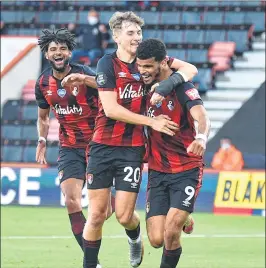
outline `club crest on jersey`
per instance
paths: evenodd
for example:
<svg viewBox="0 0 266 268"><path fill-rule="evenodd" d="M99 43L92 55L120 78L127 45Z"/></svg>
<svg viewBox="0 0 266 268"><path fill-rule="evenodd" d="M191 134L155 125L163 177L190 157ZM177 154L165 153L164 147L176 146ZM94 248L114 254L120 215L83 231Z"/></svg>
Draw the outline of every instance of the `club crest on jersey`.
<svg viewBox="0 0 266 268"><path fill-rule="evenodd" d="M167 105L168 108L171 112L174 108L174 106L173 101L170 100Z"/></svg>
<svg viewBox="0 0 266 268"><path fill-rule="evenodd" d="M141 75L138 73L133 74L131 75L133 76L135 80L140 81Z"/></svg>
<svg viewBox="0 0 266 268"><path fill-rule="evenodd" d="M48 96L51 96L52 95L52 91L50 90L48 90L47 93Z"/></svg>
<svg viewBox="0 0 266 268"><path fill-rule="evenodd" d="M66 95L66 90L64 88L60 88L57 90L57 94L62 98Z"/></svg>
<svg viewBox="0 0 266 268"><path fill-rule="evenodd" d="M120 72L119 71L118 76L122 78L126 77L127 74L124 72Z"/></svg>
<svg viewBox="0 0 266 268"><path fill-rule="evenodd" d="M78 87L74 87L74 88L72 92L73 95L76 96L77 96L79 92Z"/></svg>
<svg viewBox="0 0 266 268"><path fill-rule="evenodd" d="M93 174L91 174L87 173L86 175L88 184L90 184L91 185L93 181Z"/></svg>
<svg viewBox="0 0 266 268"><path fill-rule="evenodd" d="M160 108L162 105L162 101L159 102L154 105L158 108Z"/></svg>

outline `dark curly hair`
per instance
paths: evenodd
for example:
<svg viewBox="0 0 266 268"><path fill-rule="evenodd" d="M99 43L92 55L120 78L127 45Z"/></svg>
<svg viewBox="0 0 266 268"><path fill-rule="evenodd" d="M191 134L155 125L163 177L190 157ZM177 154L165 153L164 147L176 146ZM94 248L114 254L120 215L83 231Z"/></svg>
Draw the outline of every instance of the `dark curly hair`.
<svg viewBox="0 0 266 268"><path fill-rule="evenodd" d="M44 33L39 37L38 41L38 45L39 45L42 52L46 52L48 51L48 47L51 42L60 43L65 43L70 51L72 51L75 47L76 46L75 35L70 33L66 28L60 28L62 29L55 30L55 29L51 31L46 29L41 31Z"/></svg>
<svg viewBox="0 0 266 268"><path fill-rule="evenodd" d="M152 58L154 57L157 62L164 60L167 54L165 45L161 40L157 39L150 38L145 40L140 43L137 49L137 53L136 54L137 58L142 59L142 60Z"/></svg>

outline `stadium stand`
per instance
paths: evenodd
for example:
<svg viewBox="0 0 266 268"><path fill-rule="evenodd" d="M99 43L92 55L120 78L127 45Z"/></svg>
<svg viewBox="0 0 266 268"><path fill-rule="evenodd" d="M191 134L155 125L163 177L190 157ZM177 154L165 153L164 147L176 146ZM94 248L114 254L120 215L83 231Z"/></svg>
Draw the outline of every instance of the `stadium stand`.
<svg viewBox="0 0 266 268"><path fill-rule="evenodd" d="M239 87L235 81L239 80L239 76L235 70L240 66L243 58L248 57L248 63L256 48L256 37L260 38L261 33L265 32L265 1L219 1L164 1L145 6L133 2L119 1L104 2L80 1L65 2L53 1L48 3L44 1L39 2L35 1L27 2L23 1L1 2L1 18L5 23L9 35L15 35L38 36L43 28L59 28L64 27L71 22L81 25L87 23L87 16L89 9L93 6L100 14L101 21L106 24L115 11L120 11L132 10L145 19L144 38L160 38L165 42L170 56L191 62L197 66L199 72L193 81L203 96L212 121L212 127L211 138L215 135L224 124L242 105L245 101L253 95L255 85L247 91L243 85ZM35 162L37 108L35 102L34 89L35 81L31 80L22 88L21 100L10 100L5 103L2 112L2 143L1 158L5 161ZM58 133L59 127L56 119L51 119L48 140L48 157L51 163L55 165L58 148ZM114 51L115 47L114 43L111 39L105 53ZM222 78L226 75L230 78L231 84L227 87ZM207 152L205 156L207 164L212 157L212 153ZM86 63L90 60L82 58ZM250 157L246 154L247 162Z"/></svg>

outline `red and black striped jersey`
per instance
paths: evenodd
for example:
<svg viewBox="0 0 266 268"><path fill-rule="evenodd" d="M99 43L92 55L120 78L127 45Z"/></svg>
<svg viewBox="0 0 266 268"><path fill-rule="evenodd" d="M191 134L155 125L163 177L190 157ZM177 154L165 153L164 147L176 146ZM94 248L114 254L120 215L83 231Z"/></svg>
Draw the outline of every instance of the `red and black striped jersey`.
<svg viewBox="0 0 266 268"><path fill-rule="evenodd" d="M146 106L146 98L147 92L145 89L136 65L135 61L130 64L122 61L118 59L116 52L112 54L106 54L98 61L96 79L99 91L113 91L117 93L117 102L124 107L132 112L139 114L144 114ZM99 98L99 112L96 121L95 129L93 137L93 142L115 146L140 146L144 145L143 127L138 125L129 124L109 118L106 116L100 100Z"/></svg>
<svg viewBox="0 0 266 268"><path fill-rule="evenodd" d="M52 68L48 68L41 74L36 83L35 90L35 94L38 106L42 109L46 109L50 107L54 113L60 125L59 136L60 145L62 146L78 148L85 148L91 140L95 124L95 119L98 112L98 91L95 89L85 85L73 86L61 86L62 81L57 79L53 75ZM74 73L80 73L92 76L96 75L89 67L76 64L70 64L71 68L69 74Z"/></svg>
<svg viewBox="0 0 266 268"><path fill-rule="evenodd" d="M191 108L196 105L204 105L197 90L192 83L187 82L180 85L168 96L161 102L155 105L151 105L149 100L147 100L147 115L151 117L155 117L161 114L168 115L171 119L173 121L179 125L180 129L173 137L153 130L149 127L148 132L148 161L149 169L167 173L173 173L180 172L194 168L199 167L203 165L203 158L186 152L187 148L194 140L196 133L194 125L194 121L190 113Z"/></svg>

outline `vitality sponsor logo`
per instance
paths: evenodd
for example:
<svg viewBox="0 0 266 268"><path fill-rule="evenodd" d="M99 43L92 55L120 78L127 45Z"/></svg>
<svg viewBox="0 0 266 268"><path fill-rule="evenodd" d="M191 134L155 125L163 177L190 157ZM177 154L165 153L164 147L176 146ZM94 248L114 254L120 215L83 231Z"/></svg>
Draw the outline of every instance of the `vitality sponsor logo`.
<svg viewBox="0 0 266 268"><path fill-rule="evenodd" d="M82 115L82 107L79 107L75 105L72 106L68 106L65 108L62 107L58 104L57 103L54 107L55 110L57 114L64 115L73 114L77 114Z"/></svg>
<svg viewBox="0 0 266 268"><path fill-rule="evenodd" d="M148 90L144 89L142 85L141 84L137 90L134 90L132 85L128 83L124 89L120 88L119 87L119 91L120 99L131 99L140 97L144 96L148 94Z"/></svg>
<svg viewBox="0 0 266 268"><path fill-rule="evenodd" d="M154 112L155 114L155 110L151 107L148 108L147 116L150 117L154 118L155 117Z"/></svg>

